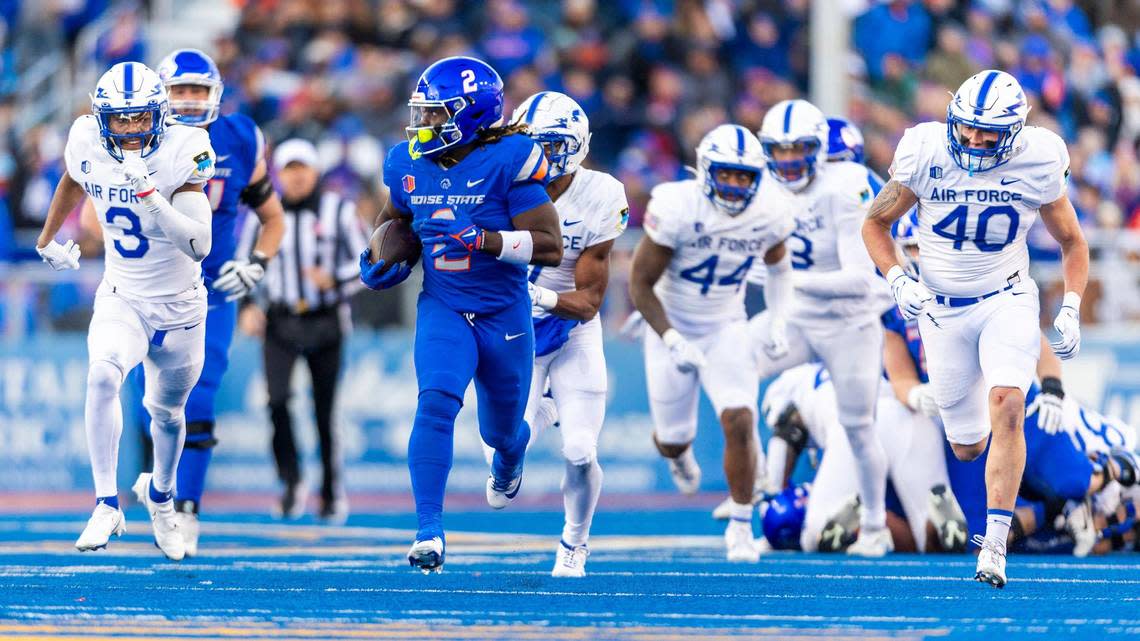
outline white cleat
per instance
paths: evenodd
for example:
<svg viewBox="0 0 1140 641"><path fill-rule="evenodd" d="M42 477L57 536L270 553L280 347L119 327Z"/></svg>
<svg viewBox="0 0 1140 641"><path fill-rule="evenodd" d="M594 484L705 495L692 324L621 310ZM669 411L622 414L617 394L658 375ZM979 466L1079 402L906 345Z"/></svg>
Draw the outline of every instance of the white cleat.
<svg viewBox="0 0 1140 641"><path fill-rule="evenodd" d="M845 550L848 555L870 558L880 558L894 551L893 539L888 528L884 527L876 530L861 528L856 540Z"/></svg>
<svg viewBox="0 0 1140 641"><path fill-rule="evenodd" d="M1076 502L1071 500L1066 507L1065 514L1065 529L1070 535L1074 542L1073 555L1081 559L1089 555L1099 540L1100 536L1094 522L1090 506L1087 501Z"/></svg>
<svg viewBox="0 0 1140 641"><path fill-rule="evenodd" d="M98 503L95 508L83 531L75 543L75 547L81 552L102 549L106 547L111 536L121 537L126 531L124 515L121 509L111 507L103 503Z"/></svg>
<svg viewBox="0 0 1140 641"><path fill-rule="evenodd" d="M682 454L675 458L666 458L674 483L683 495L694 495L699 489L701 477L701 470L690 446Z"/></svg>
<svg viewBox="0 0 1140 641"><path fill-rule="evenodd" d="M1006 564L1006 553L1005 546L999 542L991 541L980 535L975 535L972 540L974 544L981 546L976 568L975 580L992 585L997 588L1003 588L1007 581L1005 572Z"/></svg>
<svg viewBox="0 0 1140 641"><path fill-rule="evenodd" d="M511 479L502 480L495 477L493 473L489 476L486 485L486 499L490 507L497 509L502 509L506 507L515 499L521 487L522 476L522 472L520 467L518 476Z"/></svg>
<svg viewBox="0 0 1140 641"><path fill-rule="evenodd" d="M423 574L442 573L444 558L444 546L441 537L434 537L429 539L415 541L409 551L407 557L410 565L421 570Z"/></svg>
<svg viewBox="0 0 1140 641"><path fill-rule="evenodd" d="M186 556L186 544L179 527L179 517L174 508L174 498L162 503L155 503L150 499L151 473L142 473L138 478L132 488L140 502L146 506L151 518L155 544L169 560L180 561Z"/></svg>
<svg viewBox="0 0 1140 641"><path fill-rule="evenodd" d="M730 494L712 511L712 516L715 520L726 521L731 518L731 507L734 502ZM752 502L753 506L757 506L764 501L765 496L762 490L758 489L754 489Z"/></svg>
<svg viewBox="0 0 1140 641"><path fill-rule="evenodd" d="M759 561L760 551L753 536L751 521L736 520L732 519L725 530L726 557L729 562L738 562L755 563Z"/></svg>
<svg viewBox="0 0 1140 641"><path fill-rule="evenodd" d="M192 512L176 512L178 527L183 539L185 548L185 557L191 557L197 556L200 531L200 523L198 515Z"/></svg>
<svg viewBox="0 0 1140 641"><path fill-rule="evenodd" d="M552 573L552 577L584 577L586 561L590 552L585 545L572 547L560 540L556 554L556 558Z"/></svg>

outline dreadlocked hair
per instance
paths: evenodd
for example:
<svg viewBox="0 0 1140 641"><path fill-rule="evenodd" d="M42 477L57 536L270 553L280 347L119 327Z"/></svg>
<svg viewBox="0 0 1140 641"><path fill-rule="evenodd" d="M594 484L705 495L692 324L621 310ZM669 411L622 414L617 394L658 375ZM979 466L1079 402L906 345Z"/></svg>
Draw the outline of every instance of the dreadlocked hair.
<svg viewBox="0 0 1140 641"><path fill-rule="evenodd" d="M518 122L503 126L487 128L478 132L479 139L481 143L488 144L496 142L509 135L516 134L525 134L528 130L528 125L524 122Z"/></svg>

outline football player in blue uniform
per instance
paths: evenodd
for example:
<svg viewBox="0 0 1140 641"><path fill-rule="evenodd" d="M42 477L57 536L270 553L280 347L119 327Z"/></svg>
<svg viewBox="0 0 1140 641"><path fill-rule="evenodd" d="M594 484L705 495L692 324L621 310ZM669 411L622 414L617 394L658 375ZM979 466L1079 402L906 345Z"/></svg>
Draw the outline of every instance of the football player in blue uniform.
<svg viewBox="0 0 1140 641"><path fill-rule="evenodd" d="M206 325L206 358L201 377L191 393L186 407L187 435L178 469L176 503L188 557L197 553L199 529L198 514L212 448L218 443L213 434L215 423L215 397L228 364L228 354L236 323L236 300L248 294L264 276L267 262L276 254L285 230L282 205L272 186L264 157L265 142L260 130L250 118L241 114L219 115L224 83L216 65L205 53L194 49L179 49L169 54L156 69L170 96L172 119L181 124L206 128L217 157L215 174L205 187L212 209L213 248L202 264L204 282L209 289ZM235 256L238 230L237 224L239 203L253 209L261 223L261 233L250 256Z"/></svg>
<svg viewBox="0 0 1140 641"><path fill-rule="evenodd" d="M523 419L532 375L534 339L526 265L557 266L563 251L558 215L544 187L549 166L541 146L523 134L524 126L503 126L503 83L497 72L481 60L456 56L435 62L422 73L410 101L409 141L391 148L384 165L384 181L391 189L390 201L376 222L402 217L409 220L423 244L424 283L418 301L414 359L419 389L418 405L409 442L408 459L419 524L416 539L408 554L410 564L426 572L441 571L444 560L443 497L452 460L454 423L469 383L475 381L481 439L495 450L486 490L489 505L504 508L520 491L524 453L531 431ZM383 289L401 283L411 273L410 265L370 261L370 249L361 254L361 280L372 289Z"/></svg>

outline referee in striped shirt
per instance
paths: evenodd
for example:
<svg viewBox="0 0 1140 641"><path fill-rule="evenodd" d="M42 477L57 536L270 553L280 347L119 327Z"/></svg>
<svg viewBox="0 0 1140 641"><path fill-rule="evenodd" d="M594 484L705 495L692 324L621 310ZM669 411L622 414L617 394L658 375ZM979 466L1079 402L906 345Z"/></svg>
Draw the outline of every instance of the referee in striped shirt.
<svg viewBox="0 0 1140 641"><path fill-rule="evenodd" d="M323 469L319 517L332 522L343 522L349 509L342 484L339 453L332 415L342 356L343 339L349 327L348 298L359 286L359 248L368 244L353 202L322 188L317 151L309 141L293 139L282 142L273 155L285 213L285 232L277 258L268 265L256 297L257 305L247 305L242 314L242 327L247 333L264 334L263 353L273 433L272 446L279 478L285 485L280 507L284 518L297 518L304 512L307 490L303 483L299 459L288 406L292 369L297 358L303 358L309 367ZM242 247L255 241L257 222L251 218L243 231Z"/></svg>

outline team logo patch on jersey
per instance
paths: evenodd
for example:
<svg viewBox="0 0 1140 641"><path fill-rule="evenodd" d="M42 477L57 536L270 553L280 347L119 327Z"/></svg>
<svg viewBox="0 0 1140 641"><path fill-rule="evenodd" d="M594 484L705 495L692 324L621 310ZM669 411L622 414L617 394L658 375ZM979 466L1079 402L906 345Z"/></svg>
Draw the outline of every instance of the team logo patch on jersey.
<svg viewBox="0 0 1140 641"><path fill-rule="evenodd" d="M629 215L629 207L622 209L619 215L620 216L619 221L617 227L619 231L624 231L628 225Z"/></svg>
<svg viewBox="0 0 1140 641"><path fill-rule="evenodd" d="M441 188L446 190L451 188L452 184L450 180L451 179L445 178L441 180L440 184Z"/></svg>
<svg viewBox="0 0 1140 641"><path fill-rule="evenodd" d="M402 182L403 190L407 193L412 193L415 189L415 180L414 176L410 175L406 175L402 177Z"/></svg>
<svg viewBox="0 0 1140 641"><path fill-rule="evenodd" d="M866 203L870 202L872 194L869 187L863 189L860 193L859 197L861 203Z"/></svg>
<svg viewBox="0 0 1140 641"><path fill-rule="evenodd" d="M90 161L85 160L81 162L81 169L82 173L86 174L91 173L91 165Z"/></svg>
<svg viewBox="0 0 1140 641"><path fill-rule="evenodd" d="M204 151L192 158L196 164L196 171L200 172L205 172L212 166L213 162L208 151Z"/></svg>
<svg viewBox="0 0 1140 641"><path fill-rule="evenodd" d="M703 233L703 229L704 227L702 222L695 222L694 225L694 229L695 233Z"/></svg>
<svg viewBox="0 0 1140 641"><path fill-rule="evenodd" d="M943 169L939 166L932 166L929 170L929 174L930 178L935 179L941 179L943 176Z"/></svg>

